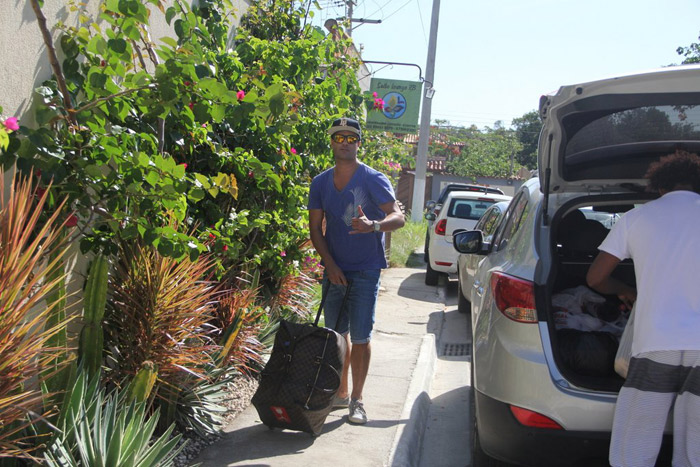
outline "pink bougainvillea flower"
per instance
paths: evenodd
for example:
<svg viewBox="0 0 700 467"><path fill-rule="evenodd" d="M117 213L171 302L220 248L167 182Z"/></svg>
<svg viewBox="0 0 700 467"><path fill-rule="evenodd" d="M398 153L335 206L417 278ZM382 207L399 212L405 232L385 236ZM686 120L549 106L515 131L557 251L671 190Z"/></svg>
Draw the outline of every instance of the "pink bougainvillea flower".
<svg viewBox="0 0 700 467"><path fill-rule="evenodd" d="M251 178L255 177L254 176L254 173L251 169L248 173L248 177Z"/></svg>
<svg viewBox="0 0 700 467"><path fill-rule="evenodd" d="M8 130L15 131L19 130L19 126L17 122L17 118L15 117L9 117L4 121L4 125Z"/></svg>
<svg viewBox="0 0 700 467"><path fill-rule="evenodd" d="M296 149L292 147L291 150L290 150L292 154L297 154L297 150Z"/></svg>
<svg viewBox="0 0 700 467"><path fill-rule="evenodd" d="M242 90L238 90L236 94L237 98L239 101L244 99L245 97L245 92Z"/></svg>
<svg viewBox="0 0 700 467"><path fill-rule="evenodd" d="M188 106L189 106L190 109L193 109L194 105L194 103L193 102L189 102Z"/></svg>
<svg viewBox="0 0 700 467"><path fill-rule="evenodd" d="M188 165L187 163L183 163L181 164L185 170L186 168L187 170Z"/></svg>
<svg viewBox="0 0 700 467"><path fill-rule="evenodd" d="M228 246L226 245L223 246L223 251L227 251L228 250Z"/></svg>
<svg viewBox="0 0 700 467"><path fill-rule="evenodd" d="M377 92L375 92L377 91L373 92L372 97L376 99L378 96Z"/></svg>
<svg viewBox="0 0 700 467"><path fill-rule="evenodd" d="M214 234L213 233L209 233L209 238L212 239L216 238Z"/></svg>
<svg viewBox="0 0 700 467"><path fill-rule="evenodd" d="M182 83L186 86L190 86L192 83L189 81L185 81Z"/></svg>
<svg viewBox="0 0 700 467"><path fill-rule="evenodd" d="M73 227L77 225L78 221L78 219L76 215L74 214L72 214L67 220L65 224L68 227Z"/></svg>
<svg viewBox="0 0 700 467"><path fill-rule="evenodd" d="M287 251L283 250L280 252L280 256L282 257L286 257L286 252Z"/></svg>

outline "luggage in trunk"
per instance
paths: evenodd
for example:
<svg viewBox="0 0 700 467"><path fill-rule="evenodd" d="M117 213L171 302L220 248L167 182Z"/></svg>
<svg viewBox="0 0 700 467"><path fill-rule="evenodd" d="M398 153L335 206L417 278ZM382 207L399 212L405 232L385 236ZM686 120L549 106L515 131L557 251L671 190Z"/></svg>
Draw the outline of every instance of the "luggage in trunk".
<svg viewBox="0 0 700 467"><path fill-rule="evenodd" d="M333 400L340 384L343 365L347 351L345 338L333 329L317 326L326 296L325 291L314 323L298 323L282 320L276 336L270 359L261 373L259 386L252 400L262 422L270 428L282 428L306 432L315 436L321 433L324 422L332 408ZM344 310L350 288L348 284L342 306Z"/></svg>
<svg viewBox="0 0 700 467"><path fill-rule="evenodd" d="M620 301L614 296L602 296L586 287L586 274L598 252L598 247L608 233L608 229L600 222L586 218L580 210L576 209L564 216L556 226L556 238L552 241L556 260L553 264L552 284L549 311L553 355L559 370L567 381L577 387L601 391L617 392L624 381L614 372L614 359L629 311L620 306ZM630 260L625 260L618 265L612 276L630 284L635 284L634 266Z"/></svg>

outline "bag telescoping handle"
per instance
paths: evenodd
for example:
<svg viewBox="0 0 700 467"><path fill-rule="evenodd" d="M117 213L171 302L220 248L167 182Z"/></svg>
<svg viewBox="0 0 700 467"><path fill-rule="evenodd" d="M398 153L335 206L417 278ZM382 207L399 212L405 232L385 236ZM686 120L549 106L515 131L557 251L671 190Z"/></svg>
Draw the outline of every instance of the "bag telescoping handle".
<svg viewBox="0 0 700 467"><path fill-rule="evenodd" d="M326 287L322 287L322 293L321 302L314 322L314 326L318 326L321 314L324 306L328 291L328 289L331 285L330 281L328 281L328 285ZM347 284L341 307L333 329L336 330L342 313L345 308L348 298L349 294L352 284L352 280L348 280L348 286Z"/></svg>

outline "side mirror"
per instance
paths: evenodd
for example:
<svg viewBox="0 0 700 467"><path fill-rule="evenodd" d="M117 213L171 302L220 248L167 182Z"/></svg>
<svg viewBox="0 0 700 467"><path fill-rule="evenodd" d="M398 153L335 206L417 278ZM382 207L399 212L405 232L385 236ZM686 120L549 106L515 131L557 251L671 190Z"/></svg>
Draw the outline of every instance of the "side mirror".
<svg viewBox="0 0 700 467"><path fill-rule="evenodd" d="M430 201L427 201L425 207L427 208L425 209L431 210L435 207L437 203L433 200L428 200Z"/></svg>
<svg viewBox="0 0 700 467"><path fill-rule="evenodd" d="M424 216L426 220L431 221L431 222L435 220L437 216L433 212L429 212L424 215Z"/></svg>
<svg viewBox="0 0 700 467"><path fill-rule="evenodd" d="M456 234L453 239L453 246L459 253L466 254L486 254L487 250L484 247L483 233L479 230L473 230L469 231L463 231Z"/></svg>

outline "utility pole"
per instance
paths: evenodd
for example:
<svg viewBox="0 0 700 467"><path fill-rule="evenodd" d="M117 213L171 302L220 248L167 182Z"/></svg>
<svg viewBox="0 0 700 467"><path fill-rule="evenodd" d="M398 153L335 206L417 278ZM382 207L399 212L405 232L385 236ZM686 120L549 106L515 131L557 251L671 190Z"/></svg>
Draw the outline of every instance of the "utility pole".
<svg viewBox="0 0 700 467"><path fill-rule="evenodd" d="M420 222L423 215L423 209L425 198L426 175L428 142L430 137L430 126L432 97L434 92L433 86L438 26L440 4L440 0L433 0L433 4L431 16L431 22L425 81L429 87L425 89L422 102L421 118L419 132L419 139L413 190L411 217L413 221Z"/></svg>
<svg viewBox="0 0 700 467"><path fill-rule="evenodd" d="M352 36L352 27L353 9L355 2L354 0L347 0L347 17L349 21L349 24L346 30L347 35L351 38Z"/></svg>

